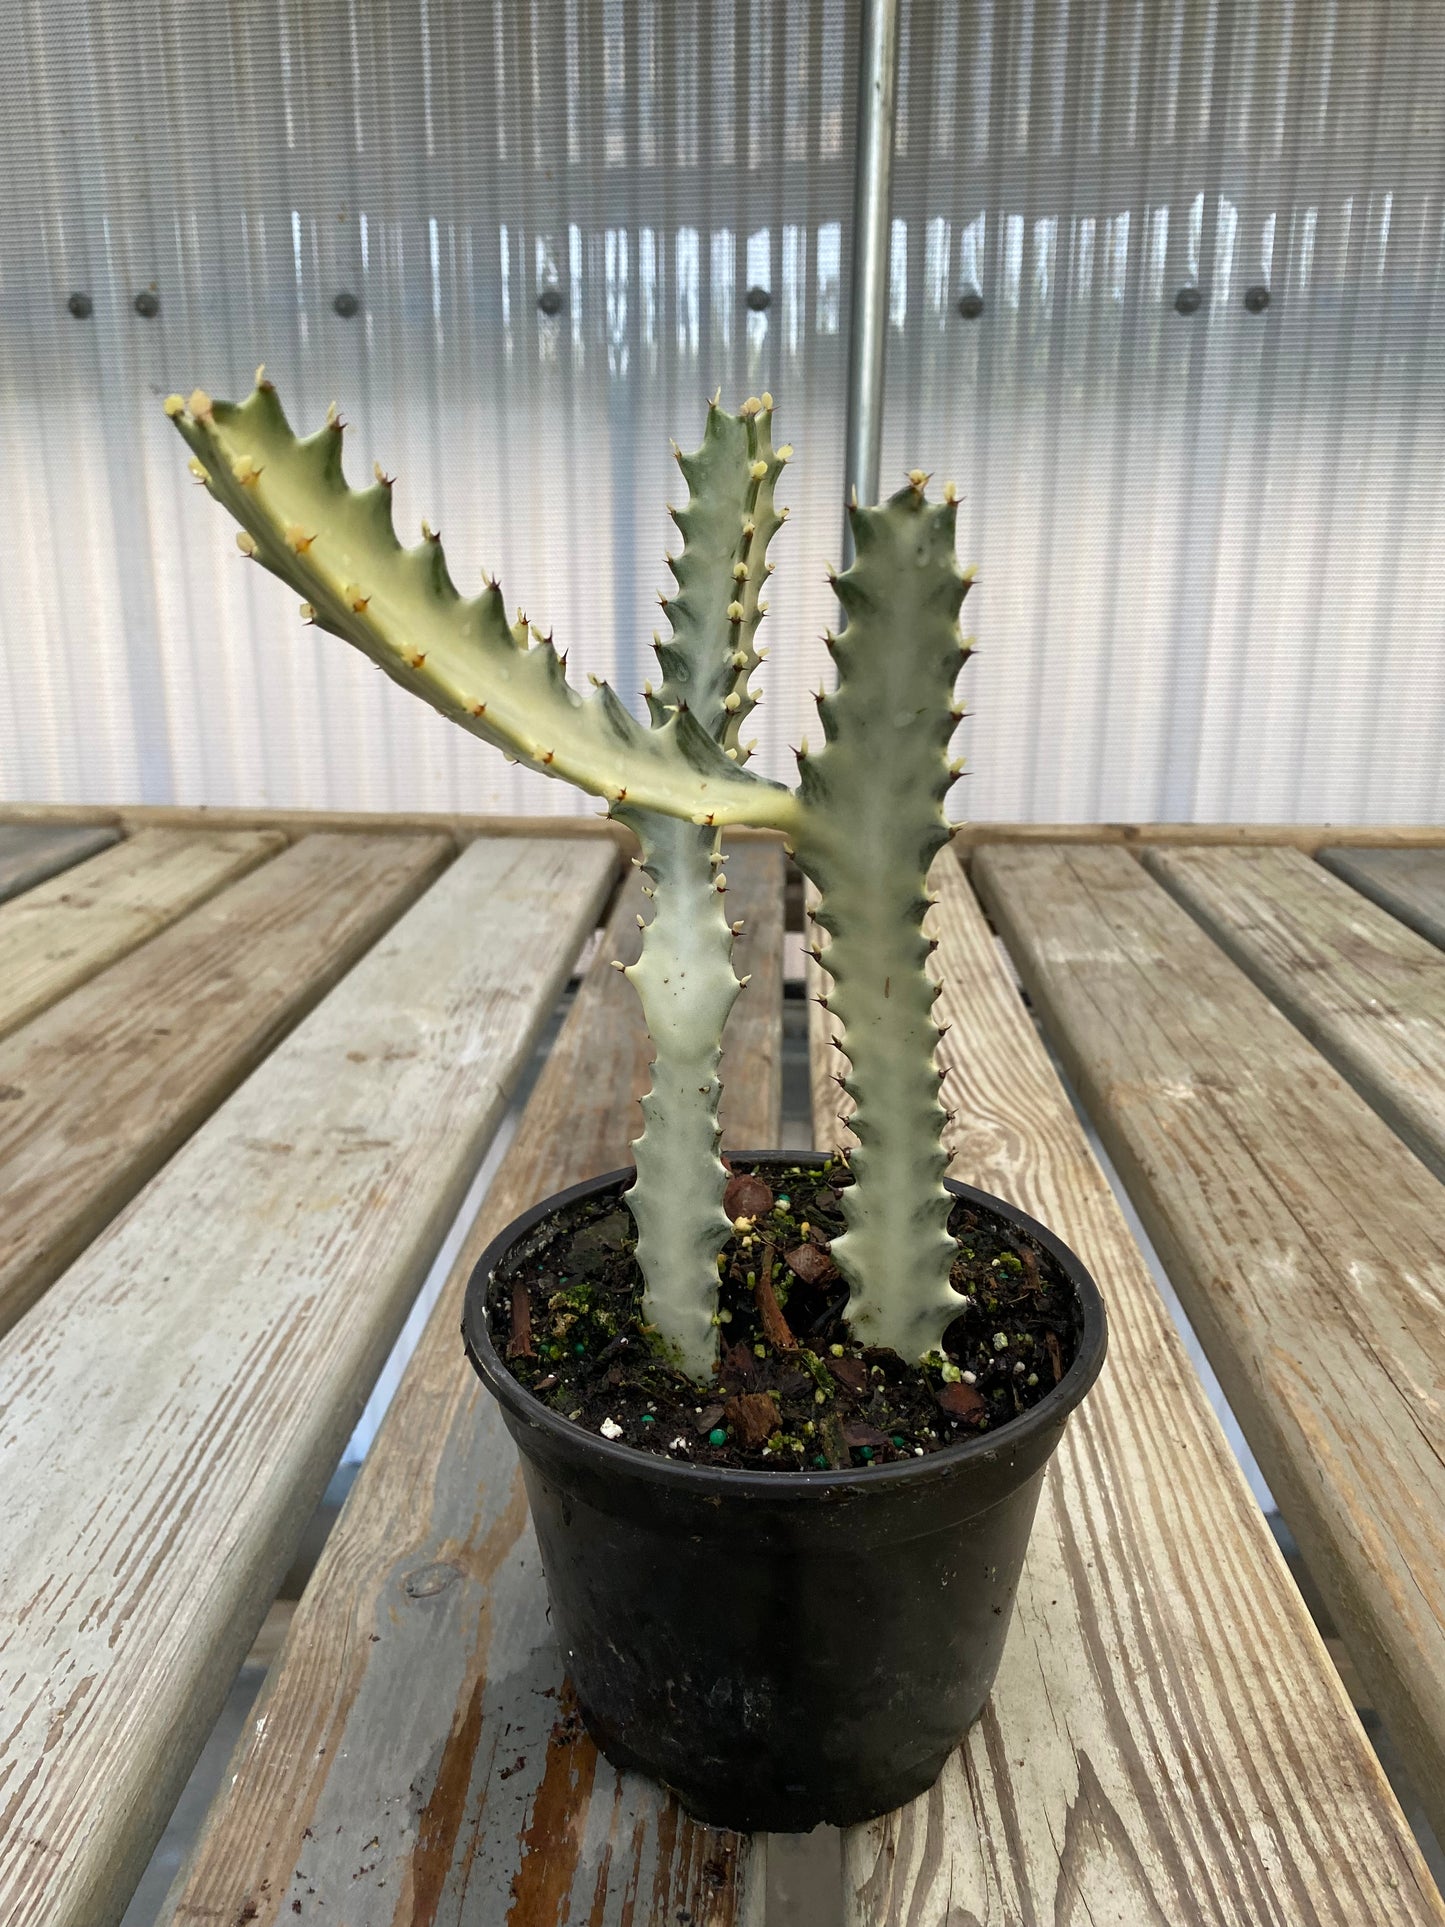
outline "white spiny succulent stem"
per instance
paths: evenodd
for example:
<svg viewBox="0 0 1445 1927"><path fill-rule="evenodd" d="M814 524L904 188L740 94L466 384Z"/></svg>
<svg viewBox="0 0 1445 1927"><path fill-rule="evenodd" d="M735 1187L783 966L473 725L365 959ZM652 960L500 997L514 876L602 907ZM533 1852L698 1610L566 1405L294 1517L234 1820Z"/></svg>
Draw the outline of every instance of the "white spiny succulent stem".
<svg viewBox="0 0 1445 1927"><path fill-rule="evenodd" d="M644 867L655 886L654 916L644 931L641 957L626 972L639 994L654 1048L651 1090L642 1102L645 1132L633 1147L638 1177L627 1197L638 1231L637 1257L644 1279L643 1316L665 1354L694 1379L708 1380L716 1366L717 1257L731 1230L721 1202L727 1174L719 1155L719 1067L721 1034L740 987L731 962L732 935L709 857L716 833L649 813L623 812L643 840Z"/></svg>
<svg viewBox="0 0 1445 1927"><path fill-rule="evenodd" d="M644 1103L645 1132L633 1147L637 1176L628 1198L638 1230L638 1258L644 1281L644 1315L664 1350L695 1378L707 1378L716 1366L717 1257L731 1229L721 1203L727 1175L719 1154L719 1060L722 1029L741 986L730 961L734 932L725 905L724 857L716 833L633 808L630 802L614 810L638 835L656 903L638 962L628 973L639 993L654 1049L651 1090ZM683 706L736 756L735 721L744 699L739 687L756 663L753 641L760 618L752 576L761 579L766 543L781 521L772 504L772 485L783 464L771 454L767 416L756 403L731 416L712 404L702 447L677 459L690 488L689 502L674 514L684 549L671 563L678 593L666 603L673 639L658 650L664 686L648 698L655 721Z"/></svg>

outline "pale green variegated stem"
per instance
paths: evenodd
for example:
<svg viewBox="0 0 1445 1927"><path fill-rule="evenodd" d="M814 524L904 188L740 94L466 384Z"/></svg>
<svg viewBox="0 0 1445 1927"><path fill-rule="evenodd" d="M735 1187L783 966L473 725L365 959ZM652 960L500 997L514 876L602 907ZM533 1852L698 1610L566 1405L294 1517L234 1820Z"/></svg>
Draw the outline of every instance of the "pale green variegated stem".
<svg viewBox="0 0 1445 1927"><path fill-rule="evenodd" d="M651 1091L643 1102L645 1129L634 1147L636 1179L628 1198L638 1230L637 1254L644 1281L644 1316L667 1355L694 1378L709 1378L716 1365L717 1258L731 1228L722 1203L727 1174L719 1155L719 1061L721 1032L741 986L733 970L724 873L717 835L628 805L613 810L637 832L654 907L638 963L627 972L639 992L654 1051ZM755 652L767 543L782 519L773 503L773 486L787 456L770 448L771 399L730 415L713 402L701 448L677 458L690 490L687 506L672 512L685 544L671 564L677 588L664 604L674 635L657 649L664 683L648 696L654 719L661 726L683 709L742 760L747 752L734 740Z"/></svg>
<svg viewBox="0 0 1445 1927"><path fill-rule="evenodd" d="M955 1247L949 1233L933 1003L937 993L925 970L931 944L923 934L929 864L948 834L942 804L953 775L946 751L957 717L951 694L963 657L956 616L967 584L954 561L954 505L926 503L920 476L883 507L853 512L856 561L835 585L849 620L844 634L830 640L838 672L837 691L819 700L826 746L800 758L803 819L796 845L798 863L822 894L816 918L831 935L825 965L833 980L828 1006L840 1020L858 1147L849 1155L855 1182L842 1196L846 1230L831 1248L850 1292L845 1318L856 1338L914 1361L937 1349L960 1306L948 1280Z"/></svg>
<svg viewBox="0 0 1445 1927"><path fill-rule="evenodd" d="M712 863L717 833L669 819L630 811L619 812L642 840L644 871L655 893L653 917L644 934L641 956L626 972L639 994L654 1049L651 1090L642 1101L644 1132L633 1147L637 1176L627 1198L638 1231L637 1256L644 1282L643 1317L668 1358L695 1379L708 1380L717 1365L718 1256L731 1230L722 1202L726 1173L719 1155L720 1039L740 985L731 964L731 941L719 866Z"/></svg>
<svg viewBox="0 0 1445 1927"><path fill-rule="evenodd" d="M390 483L379 473L375 486L353 490L343 478L339 419L303 440L293 434L270 383L262 380L239 406L196 393L188 404L172 396L166 409L191 447L196 475L242 526L241 548L297 590L312 621L357 646L397 681L464 728L532 766L600 796L706 824L748 823L790 830L795 803L791 792L741 769L686 711L651 730L636 721L605 685L584 699L566 680L564 663L546 638L534 647L525 615L509 625L499 587L492 583L475 598L462 598L450 579L440 543L428 529L416 549L402 549L392 524Z"/></svg>
<svg viewBox="0 0 1445 1927"><path fill-rule="evenodd" d="M773 565L767 559L768 545L788 513L775 505L774 487L792 453L790 446L774 451L771 439L772 399L750 399L736 416L711 403L702 446L692 454L677 453L678 464L691 493L685 507L668 511L683 537L682 553L667 560L677 583L674 593L661 599L674 635L667 643L655 638L663 689L648 693L654 721L661 722L685 708L737 762L748 758L739 733L758 697L748 680L761 661L755 635L768 606L763 594Z"/></svg>

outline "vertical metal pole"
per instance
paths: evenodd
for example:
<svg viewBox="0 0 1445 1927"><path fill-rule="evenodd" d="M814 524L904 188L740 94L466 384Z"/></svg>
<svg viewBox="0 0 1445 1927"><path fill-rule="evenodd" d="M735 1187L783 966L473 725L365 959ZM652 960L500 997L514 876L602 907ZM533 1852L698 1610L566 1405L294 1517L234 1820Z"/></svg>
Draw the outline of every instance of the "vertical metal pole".
<svg viewBox="0 0 1445 1927"><path fill-rule="evenodd" d="M878 498L884 387L884 356L890 282L891 180L895 130L900 0L861 0L857 148L854 201L845 462L845 501L856 491L858 502L871 505ZM844 514L844 564L852 559L851 532Z"/></svg>

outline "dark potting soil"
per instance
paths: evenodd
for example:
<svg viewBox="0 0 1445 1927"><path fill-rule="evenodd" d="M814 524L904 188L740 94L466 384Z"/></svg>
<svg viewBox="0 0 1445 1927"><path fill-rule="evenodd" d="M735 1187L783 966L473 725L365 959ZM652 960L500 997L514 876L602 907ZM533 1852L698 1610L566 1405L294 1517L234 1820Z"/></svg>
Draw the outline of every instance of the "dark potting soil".
<svg viewBox="0 0 1445 1927"><path fill-rule="evenodd" d="M946 1367L909 1365L894 1352L857 1346L841 1319L848 1295L830 1255L831 1240L842 1232L841 1192L854 1181L845 1163L836 1159L821 1167L733 1164L725 1205L737 1225L720 1264L720 1371L704 1388L666 1364L649 1345L640 1318L642 1280L635 1258L635 1230L620 1185L543 1221L502 1261L488 1301L492 1341L518 1381L551 1409L592 1431L655 1454L706 1466L781 1470L853 1468L921 1457L1008 1422L1044 1397L1072 1363L1078 1335L1073 1287L1050 1255L993 1215L958 1199L948 1225L959 1245L950 1275L961 1309L945 1336Z"/></svg>

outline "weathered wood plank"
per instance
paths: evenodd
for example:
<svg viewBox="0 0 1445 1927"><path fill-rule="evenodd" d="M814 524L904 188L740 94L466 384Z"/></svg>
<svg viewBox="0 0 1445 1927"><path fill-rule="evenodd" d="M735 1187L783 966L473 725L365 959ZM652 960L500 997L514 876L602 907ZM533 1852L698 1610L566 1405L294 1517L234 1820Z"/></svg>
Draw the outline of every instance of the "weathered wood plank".
<svg viewBox="0 0 1445 1927"><path fill-rule="evenodd" d="M286 846L277 832L183 832L145 830L0 907L0 1036L4 1036Z"/></svg>
<svg viewBox="0 0 1445 1927"><path fill-rule="evenodd" d="M1445 953L1297 850L1278 849L1150 851L1143 863L1433 1171L1445 1178Z"/></svg>
<svg viewBox="0 0 1445 1927"><path fill-rule="evenodd" d="M1368 850L1336 845L1318 850L1319 862L1437 946L1445 948L1445 847L1440 847L1443 833L1437 830L1428 833L1438 847L1394 850Z"/></svg>
<svg viewBox="0 0 1445 1927"><path fill-rule="evenodd" d="M0 1346L0 1481L8 1516L0 1563L0 1920L7 1927L104 1927L118 1918L478 1160L615 871L607 846L515 841L475 844L183 1149L157 1180Z"/></svg>
<svg viewBox="0 0 1445 1927"><path fill-rule="evenodd" d="M465 1282L486 1241L541 1195L629 1161L649 1053L634 994L609 961L636 955L635 895L628 891L545 1067L511 1146L304 1597L192 1863L172 1894L173 1922L291 1921L352 1919L356 1868L367 1866L367 1910L352 1927L562 1926L637 1927L732 1927L761 1902L760 1865L745 1841L695 1826L642 1778L617 1775L565 1718L560 1661L547 1629L544 1589L514 1451L497 1414L462 1358L459 1329ZM781 943L773 906L783 890L781 854L755 845L732 856L729 898L750 929L752 983L737 1005L724 1050L734 1129L755 1146L778 1135L773 1075L780 1030Z"/></svg>
<svg viewBox="0 0 1445 1927"><path fill-rule="evenodd" d="M1445 1832L1445 1347L1445 1257L1439 1237L1445 1191L1381 1119L1125 851L992 849L975 860L975 875L1048 1029L1130 1192L1347 1645L1439 1829Z"/></svg>
<svg viewBox="0 0 1445 1927"><path fill-rule="evenodd" d="M119 831L100 825L79 823L72 826L17 823L0 825L0 903L8 900L116 842Z"/></svg>
<svg viewBox="0 0 1445 1927"><path fill-rule="evenodd" d="M321 837L307 839L207 903L0 1044L0 1333L9 1327L223 1098L437 875L451 852L440 839Z"/></svg>
<svg viewBox="0 0 1445 1927"><path fill-rule="evenodd" d="M1012 1199L1056 1229L1090 1265L1108 1298L1112 1343L1105 1375L1072 1423L1047 1479L999 1679L984 1716L930 1795L846 1838L850 1921L854 1927L993 1927L1094 1922L1245 1927L1445 1920L1407 1828L1202 1393L1138 1250L956 866L945 856L934 869L944 1043L954 1174ZM834 1103L823 1082L818 1132L827 1132Z"/></svg>

